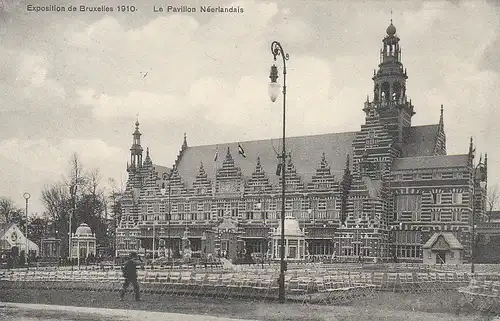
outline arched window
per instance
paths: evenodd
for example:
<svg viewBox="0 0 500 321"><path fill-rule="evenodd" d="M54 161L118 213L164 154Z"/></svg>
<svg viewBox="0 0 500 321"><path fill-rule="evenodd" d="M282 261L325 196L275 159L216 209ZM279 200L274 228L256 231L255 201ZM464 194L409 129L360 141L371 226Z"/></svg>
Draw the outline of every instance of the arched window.
<svg viewBox="0 0 500 321"><path fill-rule="evenodd" d="M375 85L374 92L374 101L378 101L379 99L379 85L377 85L379 84Z"/></svg>
<svg viewBox="0 0 500 321"><path fill-rule="evenodd" d="M381 90L382 100L389 100L390 94L390 84L387 82L383 82Z"/></svg>
<svg viewBox="0 0 500 321"><path fill-rule="evenodd" d="M394 81L392 90L393 94L393 97L395 101L398 101L400 98L402 93L401 92L401 86L399 82L395 82Z"/></svg>

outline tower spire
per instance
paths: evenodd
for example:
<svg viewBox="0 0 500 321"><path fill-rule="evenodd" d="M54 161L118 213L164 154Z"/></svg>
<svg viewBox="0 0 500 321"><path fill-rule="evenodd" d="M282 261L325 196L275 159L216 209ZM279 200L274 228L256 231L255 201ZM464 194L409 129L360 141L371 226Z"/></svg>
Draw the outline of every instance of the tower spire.
<svg viewBox="0 0 500 321"><path fill-rule="evenodd" d="M187 140L187 136L185 132L184 134L183 143L181 149L184 150L188 147Z"/></svg>
<svg viewBox="0 0 500 321"><path fill-rule="evenodd" d="M444 112L443 104L441 104L440 115L439 125L440 129L443 129L444 125L443 110Z"/></svg>
<svg viewBox="0 0 500 321"><path fill-rule="evenodd" d="M133 143L130 149L131 155L131 167L136 167L134 168L141 167L142 165L142 155L143 149L141 145L141 141L140 139L142 134L140 133L139 128L140 122L139 124L138 118L135 123L135 130L133 134Z"/></svg>

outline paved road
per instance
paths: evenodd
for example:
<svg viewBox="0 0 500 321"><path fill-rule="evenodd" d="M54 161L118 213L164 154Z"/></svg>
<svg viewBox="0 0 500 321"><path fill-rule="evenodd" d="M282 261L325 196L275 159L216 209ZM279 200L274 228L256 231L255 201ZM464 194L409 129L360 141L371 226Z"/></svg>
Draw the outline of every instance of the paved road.
<svg viewBox="0 0 500 321"><path fill-rule="evenodd" d="M141 320L152 321L182 321L186 320L195 321L249 321L251 320L234 319L211 316L191 315L175 313L168 313L118 309L89 308L81 307L50 305L0 302L0 320L9 321L56 321L60 320L75 321L98 321L102 320L117 321L137 321Z"/></svg>

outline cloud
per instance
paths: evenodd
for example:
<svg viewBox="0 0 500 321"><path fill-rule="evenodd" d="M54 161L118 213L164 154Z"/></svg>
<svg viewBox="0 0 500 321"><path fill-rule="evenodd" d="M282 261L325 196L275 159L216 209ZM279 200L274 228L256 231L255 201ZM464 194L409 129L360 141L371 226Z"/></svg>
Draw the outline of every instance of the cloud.
<svg viewBox="0 0 500 321"><path fill-rule="evenodd" d="M17 78L18 80L26 85L24 88L24 93L28 96L34 96L38 95L49 96L60 98L64 98L66 94L65 90L59 82L49 77L49 70L51 69L51 65L45 57L41 55L34 55L26 52L22 52L20 57Z"/></svg>
<svg viewBox="0 0 500 321"><path fill-rule="evenodd" d="M155 162L172 165L182 141L182 133L187 132L190 145L281 136L282 99L272 104L267 95L269 68L273 61L270 51L271 40L279 40L290 57L287 63L287 136L358 130L364 121L363 104L367 94L373 98L372 74L379 62L379 50L390 18L389 7L394 9L393 20L401 40L404 67L408 69L407 93L415 106L414 124L429 124L438 122L440 105L444 103L448 150L450 154L467 152L469 136L474 136L479 149L490 149L491 179L500 177L494 172L500 158L495 120L499 118L495 104L500 98L500 83L496 53L499 47L500 24L497 8L488 3L474 1L454 3L443 1L422 1L381 7L377 1L345 3L315 2L306 7L301 2L281 2L239 1L232 4L244 7L244 14L148 14L142 11L141 15L78 15L48 19L46 15L13 18L0 49L0 82L5 89L0 92L0 115L5 119L3 147L8 151L0 156L30 173L34 171L51 180L57 171L61 172L73 150L81 150L86 162L109 169L109 175L122 175L135 119L139 115L144 141L150 147ZM279 56L277 63L282 81L282 63ZM104 156L113 166L108 168ZM18 151L26 152L26 160Z"/></svg>
<svg viewBox="0 0 500 321"><path fill-rule="evenodd" d="M80 154L83 163L87 163L89 167L99 165L99 167L106 166L110 166L106 163L110 162L116 165L116 161L123 163L126 159L127 153L124 149L108 145L107 143L100 139L67 139L56 141L52 141L45 138L33 140L19 139L12 138L0 141L0 145L1 155L5 158L28 167L42 176L47 177L52 177L61 173L61 169L68 168L70 156L74 153Z"/></svg>
<svg viewBox="0 0 500 321"><path fill-rule="evenodd" d="M55 141L44 138L32 140L12 138L0 141L0 176L4 178L4 183L0 189L0 195L10 196L17 202L23 192L28 191L32 194L33 210L41 212L43 208L40 199L40 194L43 187L63 180L67 176L70 169L70 158L73 153L77 153L85 170L89 170L93 168L99 168L102 176L101 182L104 188L108 177L113 177L119 180L123 176L128 156L127 149L111 146L100 139L67 139Z"/></svg>

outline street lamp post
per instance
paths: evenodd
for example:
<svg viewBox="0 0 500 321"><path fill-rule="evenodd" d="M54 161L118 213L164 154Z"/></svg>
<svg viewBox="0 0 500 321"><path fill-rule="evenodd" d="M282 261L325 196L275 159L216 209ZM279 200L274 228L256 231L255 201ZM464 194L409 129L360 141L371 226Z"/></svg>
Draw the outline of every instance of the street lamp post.
<svg viewBox="0 0 500 321"><path fill-rule="evenodd" d="M28 201L29 203L30 194L27 192L26 191L23 195L23 196L25 199L26 209L25 213L26 217L25 228L25 261L28 262L29 252L28 245L29 247L28 240Z"/></svg>
<svg viewBox="0 0 500 321"><path fill-rule="evenodd" d="M478 164L474 167L473 172L473 182L472 197L470 198L472 202L472 224L471 247L471 271L472 275L475 271L474 260L474 255L475 239L476 211L475 201L476 187L477 171L481 168L485 168L485 164L480 160ZM480 189L484 189L486 185L486 181L484 177L480 177L481 181L479 183Z"/></svg>
<svg viewBox="0 0 500 321"><path fill-rule="evenodd" d="M171 187L170 182L169 180L168 189L168 214L167 219L168 223L167 228L167 243L168 241L167 248L167 259L170 259L171 248L170 247L170 231L171 211ZM165 196L167 189L164 188L164 186L160 189L162 196Z"/></svg>
<svg viewBox="0 0 500 321"><path fill-rule="evenodd" d="M155 231L156 215L153 215L153 220L152 235L153 233L152 240L152 266L155 256Z"/></svg>
<svg viewBox="0 0 500 321"><path fill-rule="evenodd" d="M167 248L168 254L168 259L169 261L172 253L172 249L170 237L170 233L171 213L171 185L169 180L168 189L168 217L167 234L167 238L168 244Z"/></svg>
<svg viewBox="0 0 500 321"><path fill-rule="evenodd" d="M281 228L280 261L279 290L279 299L280 303L285 303L285 245L284 247L285 240L284 234L285 234L285 185L286 153L285 125L286 117L286 62L289 58L289 54L285 53L280 43L274 40L271 45L271 52L274 58L274 62L278 58L276 57L281 55L283 63L283 87L282 91L283 95L283 121L282 154L277 157L281 159L282 189ZM278 71L276 66L274 63L271 68L270 75L269 93L271 101L275 102L279 94L280 85L276 81L278 77Z"/></svg>

